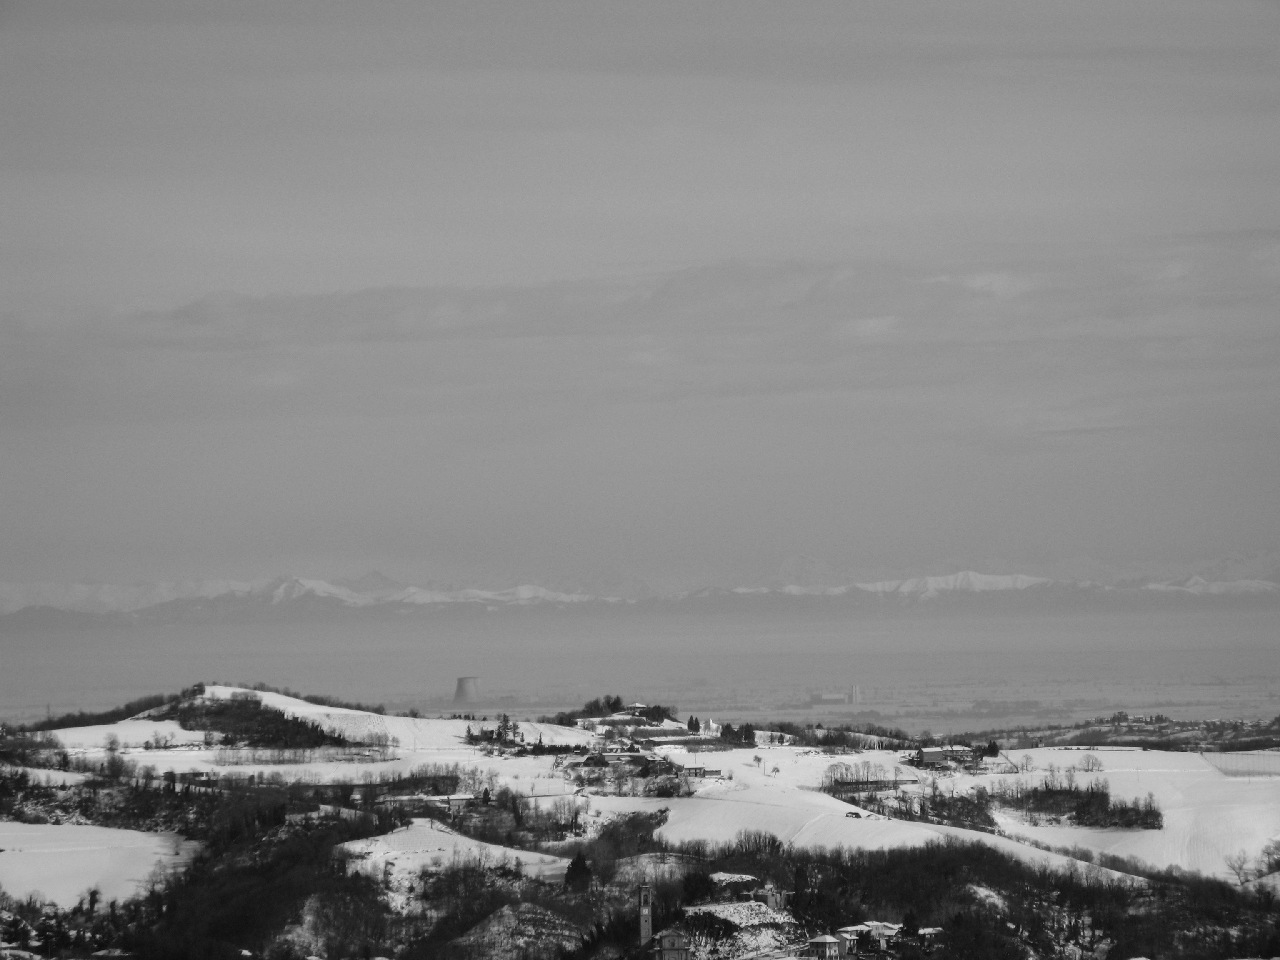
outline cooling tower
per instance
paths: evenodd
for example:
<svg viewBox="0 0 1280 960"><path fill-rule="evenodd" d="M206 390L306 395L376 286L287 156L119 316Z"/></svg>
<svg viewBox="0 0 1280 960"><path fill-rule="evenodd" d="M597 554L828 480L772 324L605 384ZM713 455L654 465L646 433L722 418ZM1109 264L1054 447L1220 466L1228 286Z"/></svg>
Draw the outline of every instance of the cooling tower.
<svg viewBox="0 0 1280 960"><path fill-rule="evenodd" d="M479 678L472 676L458 677L453 702L455 704L468 704L478 702L480 698L479 683Z"/></svg>

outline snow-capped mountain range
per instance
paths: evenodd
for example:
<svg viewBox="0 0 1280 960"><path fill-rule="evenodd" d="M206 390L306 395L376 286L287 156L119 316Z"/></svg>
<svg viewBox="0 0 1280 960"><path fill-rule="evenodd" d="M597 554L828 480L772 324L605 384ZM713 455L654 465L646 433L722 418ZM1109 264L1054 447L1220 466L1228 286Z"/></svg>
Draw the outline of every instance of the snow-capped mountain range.
<svg viewBox="0 0 1280 960"><path fill-rule="evenodd" d="M324 608L357 610L363 608L411 610L462 604L492 608L541 605L628 604L636 599L548 589L528 583L503 589L451 589L403 584L376 573L354 581L288 577L257 581L210 580L130 585L37 583L31 584L0 583L0 616L31 608L43 608L87 614L181 614L185 611L202 611L207 614L253 609ZM1280 584L1255 578L1213 582L1196 575L1182 580L1109 585L1088 581L1059 580L1020 574L988 574L966 571L951 574L828 586L785 585L705 589L657 599L661 602L690 602L715 598L805 597L905 603L924 602L960 596L1057 593L1163 597L1280 598Z"/></svg>
<svg viewBox="0 0 1280 960"><path fill-rule="evenodd" d="M602 599L583 594L558 592L527 584L499 590L471 589L446 590L401 584L375 574L357 581L288 577L256 581L209 580L132 585L39 583L31 584L0 583L0 615L35 606L90 614L131 613L174 604L208 601L240 601L273 606L329 601L341 607L356 608L398 604L416 606L455 603L476 603L496 605L524 605L538 603L578 603Z"/></svg>

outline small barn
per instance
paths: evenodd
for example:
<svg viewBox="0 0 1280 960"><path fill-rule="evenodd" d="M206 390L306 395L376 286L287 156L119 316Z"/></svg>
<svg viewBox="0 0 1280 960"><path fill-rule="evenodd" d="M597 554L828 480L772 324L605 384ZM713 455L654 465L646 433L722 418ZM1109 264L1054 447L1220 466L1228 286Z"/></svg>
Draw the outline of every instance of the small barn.
<svg viewBox="0 0 1280 960"><path fill-rule="evenodd" d="M429 796L424 799L433 806L451 813L459 813L474 803L474 796L466 793Z"/></svg>
<svg viewBox="0 0 1280 960"><path fill-rule="evenodd" d="M946 745L935 747L926 747L918 749L915 756L915 765L922 769L942 769L954 766L971 766L974 762L974 753L971 747Z"/></svg>

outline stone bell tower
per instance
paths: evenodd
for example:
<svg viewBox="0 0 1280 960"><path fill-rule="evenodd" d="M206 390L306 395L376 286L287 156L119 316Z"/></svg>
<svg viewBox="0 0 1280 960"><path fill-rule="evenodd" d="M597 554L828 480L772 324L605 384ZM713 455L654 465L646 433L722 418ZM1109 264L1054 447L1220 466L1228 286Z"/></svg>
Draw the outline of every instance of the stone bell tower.
<svg viewBox="0 0 1280 960"><path fill-rule="evenodd" d="M639 925L640 941L642 945L646 944L652 939L653 933L652 902L652 889L648 883L642 883L639 888Z"/></svg>

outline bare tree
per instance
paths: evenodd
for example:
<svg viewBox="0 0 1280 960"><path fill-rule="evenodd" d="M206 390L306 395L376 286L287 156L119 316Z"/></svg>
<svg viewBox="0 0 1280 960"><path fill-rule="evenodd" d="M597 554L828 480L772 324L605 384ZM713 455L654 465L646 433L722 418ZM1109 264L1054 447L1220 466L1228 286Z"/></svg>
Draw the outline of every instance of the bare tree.
<svg viewBox="0 0 1280 960"><path fill-rule="evenodd" d="M107 758L104 769L104 775L111 779L117 780L123 777L129 770L129 765L120 754L121 744L118 736L114 733L109 733L105 739L104 747L107 754Z"/></svg>
<svg viewBox="0 0 1280 960"><path fill-rule="evenodd" d="M854 779L854 769L849 764L841 762L830 764L824 773L823 782L823 787L830 787L841 781L850 781Z"/></svg>
<svg viewBox="0 0 1280 960"><path fill-rule="evenodd" d="M1241 886L1250 879L1252 872L1249 868L1249 856L1243 848L1234 853L1227 855L1224 859L1227 867L1235 876Z"/></svg>
<svg viewBox="0 0 1280 960"><path fill-rule="evenodd" d="M1095 772L1100 771L1104 768L1102 762L1094 753L1086 753L1079 765L1081 770L1085 772Z"/></svg>
<svg viewBox="0 0 1280 960"><path fill-rule="evenodd" d="M1263 876L1280 871L1280 839L1274 839L1264 845L1258 859L1258 874Z"/></svg>

